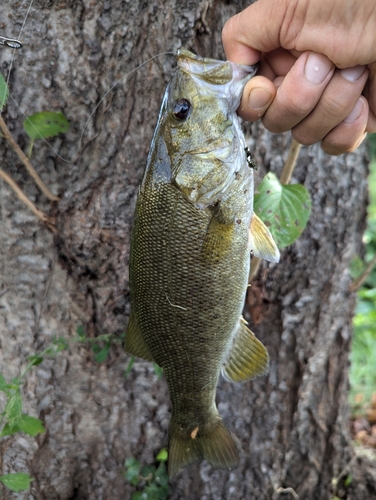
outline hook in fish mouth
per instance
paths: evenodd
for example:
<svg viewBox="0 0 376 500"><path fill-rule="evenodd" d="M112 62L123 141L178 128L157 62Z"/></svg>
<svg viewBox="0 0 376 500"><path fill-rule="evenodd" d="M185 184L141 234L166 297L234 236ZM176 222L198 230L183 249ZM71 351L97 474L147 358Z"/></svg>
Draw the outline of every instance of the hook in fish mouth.
<svg viewBox="0 0 376 500"><path fill-rule="evenodd" d="M18 40L0 36L0 45L15 49L23 48L22 47L22 43L19 41Z"/></svg>

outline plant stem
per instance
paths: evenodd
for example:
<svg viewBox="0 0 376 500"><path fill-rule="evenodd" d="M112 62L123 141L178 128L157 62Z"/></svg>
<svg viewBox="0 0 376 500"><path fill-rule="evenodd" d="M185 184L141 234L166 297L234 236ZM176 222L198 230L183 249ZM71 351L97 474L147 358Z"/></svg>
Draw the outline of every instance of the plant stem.
<svg viewBox="0 0 376 500"><path fill-rule="evenodd" d="M6 124L0 115L0 127L5 137L11 145L14 150L22 162L25 166L29 173L43 193L52 201L59 201L60 199L58 196L54 195L44 183L35 170L28 158L19 146L11 134Z"/></svg>
<svg viewBox="0 0 376 500"><path fill-rule="evenodd" d="M288 156L286 160L285 164L281 173L280 180L281 184L289 184L291 177L296 165L296 161L301 147L302 146L293 139L292 140L289 150Z"/></svg>
<svg viewBox="0 0 376 500"><path fill-rule="evenodd" d="M251 262L250 272L249 277L249 282L256 276L258 272L261 265L262 260L261 259L256 257L252 257Z"/></svg>
<svg viewBox="0 0 376 500"><path fill-rule="evenodd" d="M34 143L34 140L32 139L30 139L29 144L27 151L27 156L30 160L31 157Z"/></svg>
<svg viewBox="0 0 376 500"><path fill-rule="evenodd" d="M56 233L56 229L54 225L54 220L48 216L42 211L38 209L30 199L25 195L21 189L11 177L5 172L0 168L0 178L7 182L12 189L14 191L21 201L23 201L38 218L41 219L52 232Z"/></svg>
<svg viewBox="0 0 376 500"><path fill-rule="evenodd" d="M350 284L349 289L352 293L353 292L357 291L367 278L370 274L376 263L376 254L368 264L366 268L362 274Z"/></svg>

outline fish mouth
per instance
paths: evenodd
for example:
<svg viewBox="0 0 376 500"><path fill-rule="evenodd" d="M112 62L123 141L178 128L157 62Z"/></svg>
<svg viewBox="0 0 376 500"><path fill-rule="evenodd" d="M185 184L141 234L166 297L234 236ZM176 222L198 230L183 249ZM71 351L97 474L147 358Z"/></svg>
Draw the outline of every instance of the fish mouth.
<svg viewBox="0 0 376 500"><path fill-rule="evenodd" d="M204 86L207 91L215 91L218 97L225 97L238 101L237 106L233 109L236 109L240 101L240 97L243 89L247 81L254 76L258 68L258 65L249 66L237 64L229 61L221 61L209 58L204 58L192 53L184 48L180 48L177 53L177 63L180 68L191 76L201 87Z"/></svg>

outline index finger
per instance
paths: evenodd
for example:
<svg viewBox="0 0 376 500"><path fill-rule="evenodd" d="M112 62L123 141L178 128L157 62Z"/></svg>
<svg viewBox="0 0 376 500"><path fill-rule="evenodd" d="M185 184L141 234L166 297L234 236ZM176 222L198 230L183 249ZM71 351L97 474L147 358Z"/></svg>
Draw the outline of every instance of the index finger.
<svg viewBox="0 0 376 500"><path fill-rule="evenodd" d="M222 40L227 59L239 64L252 65L259 61L261 56L261 52L269 52L280 47L279 35L282 21L284 18L282 7L283 1L275 2L271 2L267 0L258 0L257 2L248 7L243 11L229 19L224 26L222 33ZM282 12L275 12L280 9Z"/></svg>

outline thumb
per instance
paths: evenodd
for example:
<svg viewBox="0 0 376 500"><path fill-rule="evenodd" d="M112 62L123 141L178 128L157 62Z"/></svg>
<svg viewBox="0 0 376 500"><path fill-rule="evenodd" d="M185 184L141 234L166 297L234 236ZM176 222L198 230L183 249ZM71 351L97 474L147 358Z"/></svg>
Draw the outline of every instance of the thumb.
<svg viewBox="0 0 376 500"><path fill-rule="evenodd" d="M276 93L276 89L273 83L263 76L255 76L249 80L245 87L240 105L238 109L238 114L244 119L251 122L256 121L262 117L272 103Z"/></svg>

